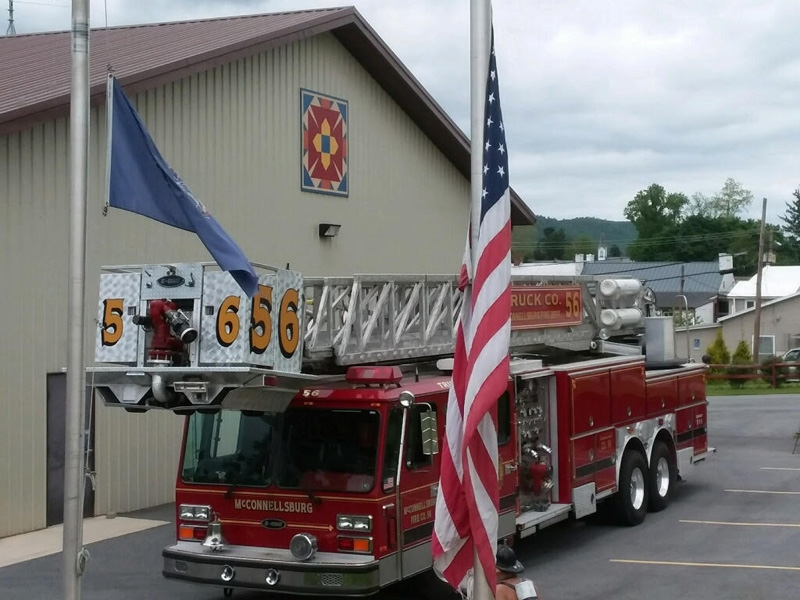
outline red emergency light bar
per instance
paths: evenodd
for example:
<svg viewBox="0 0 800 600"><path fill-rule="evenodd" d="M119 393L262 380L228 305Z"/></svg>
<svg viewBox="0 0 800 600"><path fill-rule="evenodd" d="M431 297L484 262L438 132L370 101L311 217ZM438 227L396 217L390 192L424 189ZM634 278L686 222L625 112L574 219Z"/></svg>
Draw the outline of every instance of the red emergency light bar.
<svg viewBox="0 0 800 600"><path fill-rule="evenodd" d="M397 384L402 380L403 375L400 368L396 366L371 366L367 367L361 366L352 366L347 369L346 378L347 383L368 385L373 384Z"/></svg>

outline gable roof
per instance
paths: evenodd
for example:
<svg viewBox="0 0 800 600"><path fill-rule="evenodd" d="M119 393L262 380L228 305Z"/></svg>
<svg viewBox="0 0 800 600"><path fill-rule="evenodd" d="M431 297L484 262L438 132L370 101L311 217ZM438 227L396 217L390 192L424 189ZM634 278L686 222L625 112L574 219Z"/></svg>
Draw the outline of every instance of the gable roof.
<svg viewBox="0 0 800 600"><path fill-rule="evenodd" d="M104 97L107 65L112 63L120 84L130 93L150 88L253 54L329 31L386 91L465 177L470 178L470 143L467 137L353 7L336 8L97 29L90 31L90 81L92 102L102 102ZM0 134L21 129L34 123L68 115L70 94L70 31L0 37ZM535 224L535 215L512 189L512 225Z"/></svg>
<svg viewBox="0 0 800 600"><path fill-rule="evenodd" d="M638 262L605 260L584 263L583 275L618 275L643 280L656 294L657 306L664 307L683 305L676 297L681 294L681 273L683 267L684 292L691 307L699 307L708 302L719 293L723 278L717 261L704 261L683 263L669 262Z"/></svg>
<svg viewBox="0 0 800 600"><path fill-rule="evenodd" d="M773 299L763 302L761 306L762 309L795 299L800 298L800 292ZM719 318L718 322L733 320L755 312L755 307L751 307Z"/></svg>
<svg viewBox="0 0 800 600"><path fill-rule="evenodd" d="M765 298L778 298L794 294L800 290L800 266L783 266L765 265L762 270L761 295ZM727 294L729 298L755 298L757 287L757 275L753 275L749 280L737 282Z"/></svg>

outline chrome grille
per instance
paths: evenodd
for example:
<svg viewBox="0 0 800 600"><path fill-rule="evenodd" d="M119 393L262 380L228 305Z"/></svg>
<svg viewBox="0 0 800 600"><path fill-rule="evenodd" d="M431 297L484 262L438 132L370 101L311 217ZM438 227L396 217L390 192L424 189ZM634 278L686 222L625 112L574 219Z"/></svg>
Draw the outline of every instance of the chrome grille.
<svg viewBox="0 0 800 600"><path fill-rule="evenodd" d="M343 584L343 578L342 574L330 573L325 573L320 575L320 582L322 586L333 587L341 587Z"/></svg>

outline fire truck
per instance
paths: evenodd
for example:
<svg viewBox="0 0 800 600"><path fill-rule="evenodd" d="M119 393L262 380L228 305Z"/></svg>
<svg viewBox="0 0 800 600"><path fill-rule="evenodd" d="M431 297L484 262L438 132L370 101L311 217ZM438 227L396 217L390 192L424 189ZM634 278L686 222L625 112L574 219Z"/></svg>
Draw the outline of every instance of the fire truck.
<svg viewBox="0 0 800 600"><path fill-rule="evenodd" d="M106 404L135 412L164 408L186 417L176 486L176 543L163 550L164 577L221 587L227 598L238 588L317 596L368 596L389 585L431 570L431 542L457 320L462 300L455 276L371 275L305 279L297 272L260 266L258 293L252 299L243 294L229 274L202 263L107 268L101 276L95 363L86 377ZM667 506L678 481L708 454L704 367L675 359L672 318L652 317L653 293L636 280L581 277L553 279L513 276L511 364L507 389L497 401L499 537L508 540L524 538L560 521L594 514L601 502L611 503L620 523L634 525Z"/></svg>

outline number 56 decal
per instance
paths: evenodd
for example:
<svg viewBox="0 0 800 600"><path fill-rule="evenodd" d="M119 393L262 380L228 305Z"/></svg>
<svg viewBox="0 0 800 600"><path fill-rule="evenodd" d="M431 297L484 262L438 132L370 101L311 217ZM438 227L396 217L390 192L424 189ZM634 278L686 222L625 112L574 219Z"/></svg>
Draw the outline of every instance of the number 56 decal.
<svg viewBox="0 0 800 600"><path fill-rule="evenodd" d="M259 285L257 294L252 298L249 329L249 344L250 352L260 355L266 353L272 338L273 316L273 286ZM283 294L278 307L277 324L277 340L282 355L286 358L292 357L298 348L300 337L300 295L297 289L289 288ZM233 344L239 336L241 325L239 313L242 300L239 296L232 295L223 299L219 307L216 322L216 338L220 346L227 348Z"/></svg>

